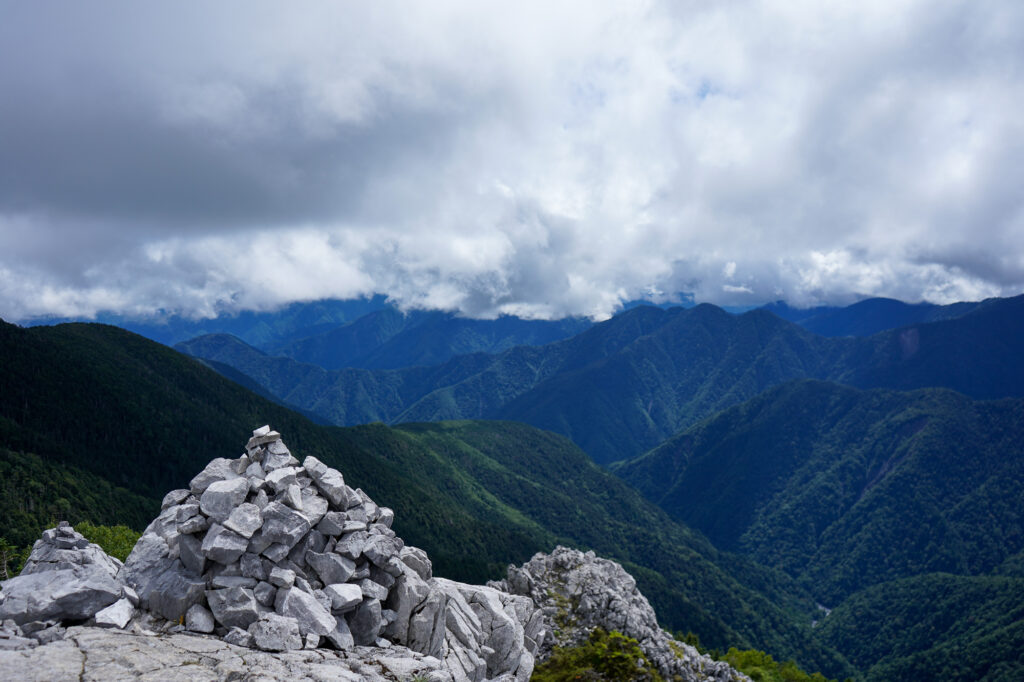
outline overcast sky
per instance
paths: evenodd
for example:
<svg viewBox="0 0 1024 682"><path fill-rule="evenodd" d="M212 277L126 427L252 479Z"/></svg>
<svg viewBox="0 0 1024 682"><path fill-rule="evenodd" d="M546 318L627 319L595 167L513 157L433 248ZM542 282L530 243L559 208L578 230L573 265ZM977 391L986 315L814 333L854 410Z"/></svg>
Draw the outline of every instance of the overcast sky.
<svg viewBox="0 0 1024 682"><path fill-rule="evenodd" d="M920 1L488 2L29 2L0 0L0 317L15 321L41 315L88 316L104 310L140 315L161 308L199 317L239 309L270 309L289 301L386 293L403 306L457 309L468 315L607 316L624 300L689 291L699 301L742 306L784 298L794 305L843 304L872 295L940 302L1019 294L1024 288L1024 6L1019 0Z"/></svg>

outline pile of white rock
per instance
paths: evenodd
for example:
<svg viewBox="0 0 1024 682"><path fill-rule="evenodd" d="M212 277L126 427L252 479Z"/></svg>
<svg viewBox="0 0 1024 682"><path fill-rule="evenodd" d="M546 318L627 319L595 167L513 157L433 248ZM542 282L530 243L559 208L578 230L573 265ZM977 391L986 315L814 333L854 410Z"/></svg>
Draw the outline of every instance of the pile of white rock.
<svg viewBox="0 0 1024 682"><path fill-rule="evenodd" d="M291 454L278 433L265 426L254 431L241 458L212 460L185 488L166 494L160 515L148 526L122 569L120 579L137 592L142 608L197 633L215 633L229 643L271 651L324 647L346 651L356 646L389 646L393 643L444 661L458 679L479 680L507 675L526 680L532 671L534 650L543 638L542 619L528 599L499 594L495 589L434 579L427 553L404 544L391 528L393 510L376 505L364 491L347 486L341 473L309 455L301 463Z"/></svg>
<svg viewBox="0 0 1024 682"><path fill-rule="evenodd" d="M422 552L407 548L391 529L392 510L378 507L363 491L348 488L339 472L308 456L300 467L277 433L265 426L255 431L240 459L215 459L191 481L189 489L176 490L165 495L160 516L151 523L125 563L123 579L137 590L144 607L170 620L182 620L189 630L208 633L220 627L230 642L275 651L319 646L322 637L339 649L375 644L385 627L396 622L399 613L383 606L397 582L407 571L429 580L429 566ZM441 600L436 596L431 604L420 604L417 613L431 621L430 633L443 637L443 627L437 627ZM417 642L425 652L439 651L439 642ZM408 632L408 621L396 627Z"/></svg>

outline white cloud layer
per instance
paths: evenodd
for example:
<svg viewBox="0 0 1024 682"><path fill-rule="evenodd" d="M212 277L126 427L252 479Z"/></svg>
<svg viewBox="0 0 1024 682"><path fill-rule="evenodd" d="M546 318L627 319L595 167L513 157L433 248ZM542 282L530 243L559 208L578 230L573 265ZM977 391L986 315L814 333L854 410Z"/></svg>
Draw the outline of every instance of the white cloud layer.
<svg viewBox="0 0 1024 682"><path fill-rule="evenodd" d="M1024 5L1016 0L804 2L785 0L700 2L342 3L29 3L0 1L0 317L17 320L39 315L90 315L101 310L143 314L158 308L198 316L242 308L267 309L291 301L385 292L402 305L458 309L469 315L608 316L619 303L655 291L692 293L697 300L747 305L783 298L794 304L845 303L871 295L944 302L1024 291L1024 62Z"/></svg>

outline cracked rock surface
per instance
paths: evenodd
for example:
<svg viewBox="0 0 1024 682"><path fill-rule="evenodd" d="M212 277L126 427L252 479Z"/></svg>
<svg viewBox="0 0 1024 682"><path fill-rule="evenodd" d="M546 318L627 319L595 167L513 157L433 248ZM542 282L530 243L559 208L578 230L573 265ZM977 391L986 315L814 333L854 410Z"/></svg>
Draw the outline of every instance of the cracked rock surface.
<svg viewBox="0 0 1024 682"><path fill-rule="evenodd" d="M539 553L521 567L509 566L506 579L488 584L501 592L528 597L542 615L545 630L557 634L538 643L537 657L544 661L550 654L553 646L572 646L584 643L595 628L619 632L638 641L644 653L665 679L680 679L686 682L737 682L750 680L727 664L701 654L693 647L676 640L658 626L655 612L644 595L637 589L635 579L618 563L598 557L593 553L559 546L550 554Z"/></svg>
<svg viewBox="0 0 1024 682"><path fill-rule="evenodd" d="M215 637L181 633L157 635L77 626L68 629L64 639L34 648L0 652L0 671L3 679L30 682L61 682L73 680L108 682L115 680L148 680L164 682L196 682L222 680L377 682L382 681L405 681L417 676L432 682L451 682L453 678L438 659L398 648L357 647L345 652L317 649L270 653L233 645Z"/></svg>

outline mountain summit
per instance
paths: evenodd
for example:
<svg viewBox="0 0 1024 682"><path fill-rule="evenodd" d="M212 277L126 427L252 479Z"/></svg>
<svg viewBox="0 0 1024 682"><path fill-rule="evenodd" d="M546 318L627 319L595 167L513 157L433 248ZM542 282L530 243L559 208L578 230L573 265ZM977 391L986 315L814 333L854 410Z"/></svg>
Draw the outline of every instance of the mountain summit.
<svg viewBox="0 0 1024 682"><path fill-rule="evenodd" d="M523 569L509 568L509 582L475 586L434 577L427 553L404 543L391 528L394 512L373 502L361 489L348 487L341 473L309 455L299 463L276 432L265 426L255 430L240 458L214 458L188 485L165 494L159 516L151 522L121 567L65 524L45 532L28 561L29 573L0 584L0 618L3 622L0 671L7 678L59 679L66 664L88 673L161 674L182 665L181 651L204 652L199 672L225 678L231 670L279 679L397 680L413 675L436 682L527 681L534 668L535 655L556 625L551 614L530 596L529 588L550 583L565 587L564 572L570 568L592 578L583 585L590 596L562 609L566 622L583 623L576 638L593 628L612 623L641 627L640 633L656 666L682 680L723 682L746 679L725 664L712 661L683 644L670 648L649 604L620 565L559 547L553 560L539 554ZM118 650L147 651L144 657L116 654ZM273 657L243 653L249 649L275 653Z"/></svg>

